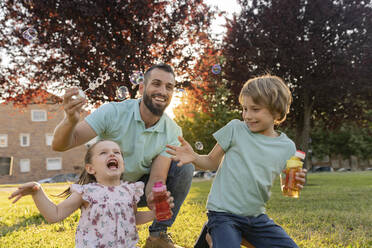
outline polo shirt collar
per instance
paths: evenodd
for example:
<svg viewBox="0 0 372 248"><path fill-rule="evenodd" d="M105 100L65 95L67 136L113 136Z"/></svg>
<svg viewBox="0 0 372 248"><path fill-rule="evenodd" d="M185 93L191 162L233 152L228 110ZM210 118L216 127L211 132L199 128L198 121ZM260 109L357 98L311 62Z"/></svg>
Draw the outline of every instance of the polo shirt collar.
<svg viewBox="0 0 372 248"><path fill-rule="evenodd" d="M163 114L157 123L153 126L146 129L146 131L155 132L164 132L165 130L165 113L163 113ZM140 112L140 108L139 110L140 103L142 99L137 99L137 104L135 104L134 113L134 119L143 123L144 126L144 122L141 117Z"/></svg>

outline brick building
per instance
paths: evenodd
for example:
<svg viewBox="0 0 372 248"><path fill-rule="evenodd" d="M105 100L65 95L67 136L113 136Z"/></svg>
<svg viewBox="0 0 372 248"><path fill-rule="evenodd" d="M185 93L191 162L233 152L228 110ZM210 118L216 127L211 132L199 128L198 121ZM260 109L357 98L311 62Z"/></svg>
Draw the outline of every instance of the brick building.
<svg viewBox="0 0 372 248"><path fill-rule="evenodd" d="M50 100L43 104L30 103L25 107L14 107L12 103L8 104L0 104L0 184L11 183L21 183L31 181L35 181L54 176L58 174L73 173L79 174L82 168L86 147L80 146L65 152L56 152L52 150L51 145L54 130L57 125L64 117L64 112L61 103L55 103L55 96L48 93Z"/></svg>

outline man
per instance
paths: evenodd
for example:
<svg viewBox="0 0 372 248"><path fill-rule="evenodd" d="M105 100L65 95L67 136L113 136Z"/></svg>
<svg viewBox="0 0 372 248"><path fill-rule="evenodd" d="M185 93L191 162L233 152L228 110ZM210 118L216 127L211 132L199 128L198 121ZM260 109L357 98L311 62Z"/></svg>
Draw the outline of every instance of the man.
<svg viewBox="0 0 372 248"><path fill-rule="evenodd" d="M165 152L167 144L179 146L177 137L182 135L181 128L163 112L171 101L175 83L175 75L172 68L164 63L153 66L146 71L144 84L140 84L139 91L143 95L143 99L131 99L121 102L113 102L103 105L79 123L81 109L85 102L83 98L72 99L72 96L78 96L78 88L73 88L66 90L63 102L65 117L58 125L54 133L52 148L57 151L65 151L85 143L98 135L99 139L110 139L116 141L121 147L123 153L125 165L124 180L133 182L141 180L145 182L145 193L138 206L146 206L146 199L151 191L155 181L161 181L166 184L174 199L173 217L169 220L159 222L155 220L149 228L150 235L146 241L145 247L177 247L167 234L167 228L172 225L190 188L194 169L193 165L189 164L179 167L171 160L170 155Z"/></svg>

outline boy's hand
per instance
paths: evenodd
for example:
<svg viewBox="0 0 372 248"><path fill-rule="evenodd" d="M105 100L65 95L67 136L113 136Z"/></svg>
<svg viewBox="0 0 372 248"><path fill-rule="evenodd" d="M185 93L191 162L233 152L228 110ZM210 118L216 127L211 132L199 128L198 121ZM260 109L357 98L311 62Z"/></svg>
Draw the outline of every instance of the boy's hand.
<svg viewBox="0 0 372 248"><path fill-rule="evenodd" d="M166 150L166 152L172 155L172 160L177 161L179 161L178 162L177 166L181 166L185 164L192 163L195 159L195 154L190 144L180 136L178 138L181 144L180 148L179 146L166 145L167 149L168 148L172 150Z"/></svg>
<svg viewBox="0 0 372 248"><path fill-rule="evenodd" d="M155 210L155 206L154 197L152 192L150 192L147 197L147 204L149 209L154 210ZM172 197L170 192L168 190L167 193L167 201L169 204L171 209L172 208L174 207L174 198Z"/></svg>
<svg viewBox="0 0 372 248"><path fill-rule="evenodd" d="M302 169L302 171L301 172L297 172L296 175L296 177L295 178L298 183L297 182L297 186L300 188L298 189L303 189L303 185L305 184L306 180L306 175L307 171L306 169Z"/></svg>
<svg viewBox="0 0 372 248"><path fill-rule="evenodd" d="M9 196L9 200L15 197L17 198L15 199L14 199L12 203L14 203L24 196L29 195L33 195L38 192L38 191L41 187L41 185L39 183L35 182L30 182L22 185L14 192Z"/></svg>

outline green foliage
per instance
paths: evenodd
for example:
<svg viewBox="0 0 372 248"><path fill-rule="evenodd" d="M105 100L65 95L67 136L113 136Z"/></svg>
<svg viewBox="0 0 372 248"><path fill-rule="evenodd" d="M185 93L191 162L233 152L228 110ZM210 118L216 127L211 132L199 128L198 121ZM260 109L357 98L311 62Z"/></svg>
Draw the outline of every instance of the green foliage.
<svg viewBox="0 0 372 248"><path fill-rule="evenodd" d="M313 129L311 134L312 140L312 146L313 154L319 158L321 158L326 155L341 155L345 158L348 158L352 155L365 159L372 158L372 134L370 128L362 128L354 124L350 123L346 123L342 124L340 128L330 131L325 128L320 122Z"/></svg>
<svg viewBox="0 0 372 248"><path fill-rule="evenodd" d="M307 178L308 182L301 194L299 199L294 199L283 197L277 180L272 188L272 195L267 205L267 214L278 224L282 226L301 248L339 248L343 247L356 248L366 248L372 246L372 189L370 181L372 172L358 172L354 173L309 173ZM25 197L13 206L7 198L16 188L0 187L0 248L49 248L54 247L65 248L74 246L74 237L80 213L78 211L60 223L52 224L47 224L39 214L33 202L31 197ZM192 247L199 234L202 227L207 218L205 206L212 181L194 181L185 202L182 206L176 221L170 230L174 239L177 244L187 248ZM56 194L64 190L68 186L64 184L44 185L47 195ZM149 224L138 226L140 239L138 246L143 246L148 235L148 228ZM57 198L51 198L56 203L63 199Z"/></svg>
<svg viewBox="0 0 372 248"><path fill-rule="evenodd" d="M195 142L199 141L203 143L203 149L199 151L202 153L208 153L212 149L216 142L212 135L215 132L227 124L231 119L239 119L241 116L238 109L232 109L232 105L229 104L228 99L230 92L224 85L220 85L215 88L215 92L207 92L203 95L204 101L208 104L203 110L202 106L191 113L191 115L186 115L176 116L175 120L182 128L183 132L183 136L195 149Z"/></svg>

